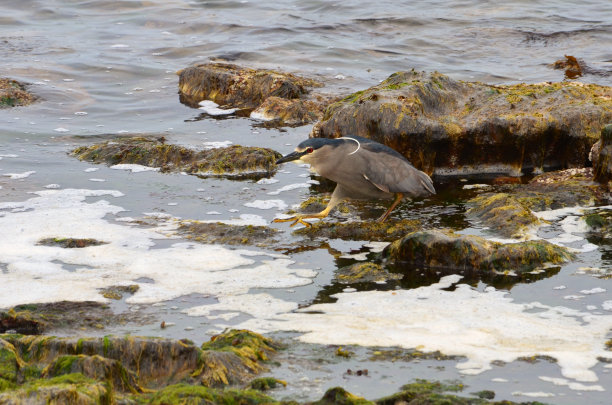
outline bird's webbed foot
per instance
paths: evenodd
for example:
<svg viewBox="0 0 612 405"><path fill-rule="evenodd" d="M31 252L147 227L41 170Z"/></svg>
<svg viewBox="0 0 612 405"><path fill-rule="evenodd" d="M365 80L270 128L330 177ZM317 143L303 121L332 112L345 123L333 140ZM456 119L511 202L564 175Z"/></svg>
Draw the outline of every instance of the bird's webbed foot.
<svg viewBox="0 0 612 405"><path fill-rule="evenodd" d="M280 223L285 222L289 222L293 221L290 225L290 227L292 227L299 223L307 227L312 227L312 225L304 220L306 218L316 218L318 217L310 216L305 216L297 215L299 216L295 216L287 218L282 218L284 219L278 218L275 219L271 222Z"/></svg>

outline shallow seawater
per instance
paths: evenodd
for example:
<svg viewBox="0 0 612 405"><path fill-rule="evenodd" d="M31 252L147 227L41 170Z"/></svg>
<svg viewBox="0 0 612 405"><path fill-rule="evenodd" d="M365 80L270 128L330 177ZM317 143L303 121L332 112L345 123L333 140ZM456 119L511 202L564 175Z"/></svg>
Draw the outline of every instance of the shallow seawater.
<svg viewBox="0 0 612 405"><path fill-rule="evenodd" d="M254 120L234 115L215 117L179 103L176 70L215 58L246 66L274 68L316 78L326 83L325 91L344 94L376 84L398 69L436 70L458 79L498 83L561 81L564 73L547 66L567 54L583 60L589 68L582 81L612 86L612 5L607 2L511 1L499 4L470 1L365 2L289 1L202 1L4 0L0 5L0 75L27 82L40 101L28 107L0 110L0 288L0 309L18 304L66 299L105 301L98 289L116 284L139 284L138 293L109 303L114 310L142 313L147 322L112 327L94 333L135 334L191 339L199 343L229 326L247 327L296 342L294 347L280 354L281 366L270 373L289 382L289 386L272 394L280 398L315 399L335 384L371 399L389 394L417 378L461 380L468 392L493 389L498 400L606 404L612 387L612 374L603 345L612 327L612 279L597 277L612 271L610 242L587 235L577 210L560 213L537 236L581 250L575 262L543 272L522 283L466 275L462 280L415 268L410 277L385 284L342 285L334 282L334 270L362 259L380 247L361 242L308 240L292 235L288 224L271 224L284 204L290 207L326 188L302 166L287 164L269 181L204 178L176 173L122 170L78 161L67 154L71 149L121 135L152 134L165 137L168 142L200 148L226 144L271 147L285 154L309 135L311 127L267 129ZM264 223L279 230L277 245L267 247L202 245L178 237L175 230L178 219ZM430 201L401 204L394 218L420 219L436 227L447 227L492 237L466 220L462 201L482 190L462 190L463 183L439 185L440 195ZM459 357L448 360L372 360L373 351L399 347L436 350ZM109 243L81 250L37 245L46 237L92 237ZM530 363L515 358L540 353L558 360ZM355 352L350 360L334 356L337 345ZM374 219L384 208L375 204L361 217ZM368 376L348 375L347 370L367 369ZM150 217L147 227L132 221Z"/></svg>

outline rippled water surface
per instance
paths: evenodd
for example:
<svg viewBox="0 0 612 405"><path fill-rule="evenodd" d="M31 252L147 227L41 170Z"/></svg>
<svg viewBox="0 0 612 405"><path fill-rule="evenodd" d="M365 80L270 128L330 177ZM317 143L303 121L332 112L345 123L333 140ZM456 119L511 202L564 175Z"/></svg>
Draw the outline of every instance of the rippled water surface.
<svg viewBox="0 0 612 405"><path fill-rule="evenodd" d="M281 130L261 128L256 121L232 116L221 121L179 103L176 70L215 58L245 66L273 68L316 78L326 83L323 91L346 93L372 86L400 69L436 70L457 79L495 83L563 81L563 72L548 66L565 55L574 55L587 66L582 81L612 86L612 1L342 1L193 1L1 0L0 5L0 75L26 82L40 100L32 106L0 110L0 224L0 287L11 286L0 307L13 305L24 300L91 299L103 285L138 282L142 289L130 300L112 304L116 310L140 311L157 319L152 324L107 330L100 333L137 333L203 341L226 326L246 326L315 342L328 331L344 345L379 335L408 335L444 352L454 350L449 335L474 336L474 346L462 341L462 360L395 362L369 360L369 349L355 347L353 360L334 359L332 348L302 343L282 360L283 367L273 373L291 384L273 395L302 399L317 399L328 386L340 385L369 399L388 394L416 378L461 379L469 392L492 388L502 400L608 404L612 380L610 365L596 360L606 328L612 327L611 280L593 277L586 269L612 269L612 249L604 242L587 239L574 211L559 216L539 236L564 240L566 245L582 249L577 261L513 286L491 280L465 279L474 289L449 287L436 275L415 273L398 285L356 287L366 290L401 290L401 296L414 301L416 315L397 318L393 308L403 303L362 291L358 301L380 309L363 329L351 330L349 293L330 299L345 287L332 283L333 271L376 249L363 243L339 241L304 242L280 224L279 248L235 248L188 244L184 239L169 239L168 223L152 229L129 225L129 219L152 213L199 220L254 220L268 224L281 210L257 208L256 200L280 200L291 207L313 193L307 168L287 164L268 184L148 172L136 173L80 162L66 155L71 148L126 134L159 134L170 142L201 148L207 141L271 147L285 154L308 135L311 126ZM441 197L425 206L404 203L396 214L471 233L483 233L466 222L462 201L469 193L457 194L458 185L446 185ZM41 249L34 244L40 237L62 231L110 239L103 257ZM558 363L512 361L511 353L540 343L552 329L562 334L555 343L568 352ZM318 303L335 321L314 322L301 335L290 332L310 322L294 309ZM486 305L506 317L481 323L478 305ZM368 378L348 377L344 371L367 367L371 371ZM438 313L413 332L401 328L426 318L429 310ZM483 368L494 355L482 347L500 348L492 369ZM508 338L515 321L521 334ZM160 319L177 325L160 330ZM298 184L294 190L277 192L285 186ZM572 330L596 337L573 336ZM493 342L478 335L486 330ZM489 285L510 294L498 295ZM456 305L465 305L465 316Z"/></svg>

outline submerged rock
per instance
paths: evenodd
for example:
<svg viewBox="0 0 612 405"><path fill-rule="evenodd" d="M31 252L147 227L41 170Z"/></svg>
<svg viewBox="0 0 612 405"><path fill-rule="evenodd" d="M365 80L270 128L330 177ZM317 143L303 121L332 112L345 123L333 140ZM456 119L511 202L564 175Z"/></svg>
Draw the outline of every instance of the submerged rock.
<svg viewBox="0 0 612 405"><path fill-rule="evenodd" d="M392 262L408 263L415 266L450 269L461 271L477 270L486 271L514 271L518 273L530 272L547 264L559 264L574 259L575 255L567 249L542 240L529 241L517 243L504 244L493 242L478 236L457 234L450 230L431 230L411 233L389 245L383 252L382 256Z"/></svg>
<svg viewBox="0 0 612 405"><path fill-rule="evenodd" d="M524 236L529 227L533 227L540 223L539 219L526 207L518 200L509 194L503 193L491 194L487 193L467 201L471 207L467 212L468 217L475 219L492 230L506 237L520 238Z"/></svg>
<svg viewBox="0 0 612 405"><path fill-rule="evenodd" d="M37 98L25 90L25 86L17 81L5 78L0 78L0 109L4 108L29 105Z"/></svg>
<svg viewBox="0 0 612 405"><path fill-rule="evenodd" d="M601 137L597 144L594 147L592 157L595 180L603 184L606 184L612 181L612 124L608 124L601 130Z"/></svg>
<svg viewBox="0 0 612 405"><path fill-rule="evenodd" d="M313 238L336 239L366 241L393 241L406 234L422 228L421 222L417 220L402 219L402 220L382 222L368 221L330 222L323 220L312 224L312 226L299 229L293 233L306 236Z"/></svg>
<svg viewBox="0 0 612 405"><path fill-rule="evenodd" d="M90 246L97 246L109 243L108 242L98 241L100 240L85 238L87 239L75 238L67 238L58 237L54 238L48 238L42 239L36 244L47 246L59 246L65 248L84 248Z"/></svg>
<svg viewBox="0 0 612 405"><path fill-rule="evenodd" d="M195 107L203 100L211 100L218 104L234 108L253 110L253 118L276 121L279 125L302 125L317 121L323 114L323 110L329 101L325 96L309 94L310 88L323 86L318 82L290 74L277 72L272 70L243 68L232 64L222 63L208 63L185 68L178 72L179 78L179 89L182 102Z"/></svg>
<svg viewBox="0 0 612 405"><path fill-rule="evenodd" d="M135 164L152 167L159 168L163 171L184 171L190 174L202 176L252 177L263 177L271 175L277 168L275 161L282 156L277 152L267 148L249 147L234 145L228 147L202 150L198 151L176 145L167 144L163 141L138 137L136 138L123 138L89 146L83 146L75 149L70 153L79 159L99 163L105 163L109 165L124 164Z"/></svg>
<svg viewBox="0 0 612 405"><path fill-rule="evenodd" d="M395 73L379 85L353 94L331 105L320 123L313 128L313 136L326 137L338 137L351 134L365 136L392 147L408 158L417 168L438 176L504 174L518 177L523 172L541 171L564 167L582 167L587 159L588 153L603 126L612 120L612 87L569 82L496 86L475 82L457 81L438 73L429 74L410 71Z"/></svg>
<svg viewBox="0 0 612 405"><path fill-rule="evenodd" d="M211 243L216 243L234 245L245 245L268 246L278 241L274 237L278 230L265 226L243 225L231 225L218 222L214 223L194 221L181 221L178 228L178 232L189 239L208 244Z"/></svg>
<svg viewBox="0 0 612 405"><path fill-rule="evenodd" d="M368 282L386 282L390 280L398 280L402 278L403 274L392 273L379 264L370 262L366 262L362 263L356 263L350 266L344 267L340 269L336 272L336 280L342 284L348 284Z"/></svg>

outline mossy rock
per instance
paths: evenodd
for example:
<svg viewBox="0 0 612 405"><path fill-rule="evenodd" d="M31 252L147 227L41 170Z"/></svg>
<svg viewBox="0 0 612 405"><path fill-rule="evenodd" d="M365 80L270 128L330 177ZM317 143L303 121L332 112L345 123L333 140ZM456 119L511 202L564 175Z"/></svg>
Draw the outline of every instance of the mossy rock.
<svg viewBox="0 0 612 405"><path fill-rule="evenodd" d="M105 288L100 291L102 295L106 298L110 299L119 300L123 297L123 294L128 294L132 295L136 293L140 288L140 286L136 284L132 284L130 285L126 285L112 286Z"/></svg>
<svg viewBox="0 0 612 405"><path fill-rule="evenodd" d="M0 333L4 333L8 331L13 331L14 333L25 334L41 334L47 327L47 322L39 316L28 310L17 311L12 307L9 311L0 313Z"/></svg>
<svg viewBox="0 0 612 405"><path fill-rule="evenodd" d="M4 339L0 339L0 380L12 383L16 383L19 369L25 365L13 345Z"/></svg>
<svg viewBox="0 0 612 405"><path fill-rule="evenodd" d="M532 271L550 264L560 264L574 259L575 255L565 248L555 245L543 240L539 240L508 244L493 242L477 236L456 234L451 230L432 230L411 233L389 245L382 253L383 257L395 263L407 263L417 266L450 269L457 271L474 270L492 272L514 271L519 274Z"/></svg>
<svg viewBox="0 0 612 405"><path fill-rule="evenodd" d="M206 244L212 243L234 245L244 245L269 246L277 242L274 237L278 230L266 226L244 225L232 225L219 222L214 223L194 221L179 221L178 233L191 240Z"/></svg>
<svg viewBox="0 0 612 405"><path fill-rule="evenodd" d="M519 176L523 173L552 170L565 167L583 167L592 145L596 142L603 126L612 121L612 87L570 82L536 84L492 85L476 82L457 81L437 72L431 73L413 71L396 72L378 85L355 93L329 106L322 120L313 127L312 136L333 138L350 135L364 136L389 146L401 153L416 167L434 176L469 176L486 178L493 174Z"/></svg>
<svg viewBox="0 0 612 405"><path fill-rule="evenodd" d="M25 106L30 104L36 100L36 97L28 92L27 91L24 85L14 80L4 78L0 78L0 109L21 106Z"/></svg>
<svg viewBox="0 0 612 405"><path fill-rule="evenodd" d="M110 404L114 402L113 397L112 388L106 384L101 383L86 377L81 374L76 373L74 374L69 374L49 379L43 379L32 381L22 386L15 390L6 391L0 394L0 403L5 404L51 405L70 404L89 405Z"/></svg>
<svg viewBox="0 0 612 405"><path fill-rule="evenodd" d="M352 265L341 268L336 271L335 277L338 282L342 284L346 284L361 283L365 282L369 283L378 282L386 282L390 280L398 280L404 277L402 274L392 273L379 264L370 262L360 262Z"/></svg>
<svg viewBox="0 0 612 405"><path fill-rule="evenodd" d="M227 147L197 151L177 145L166 144L164 140L159 140L140 137L134 138L122 138L90 146L84 146L74 149L71 154L79 159L96 163L105 163L109 165L122 164L137 164L145 166L160 168L164 171L181 171L200 176L208 176L241 177L256 178L270 176L277 168L275 161L281 157L280 153L267 148L249 147L234 145Z"/></svg>
<svg viewBox="0 0 612 405"><path fill-rule="evenodd" d="M252 380L249 384L249 388L260 391L267 391L279 387L287 387L287 382L283 380L277 379L273 377L259 377L261 378L256 378Z"/></svg>
<svg viewBox="0 0 612 405"><path fill-rule="evenodd" d="M593 160L594 176L595 180L603 184L608 184L612 179L612 124L608 124L601 130L601 137L598 142L598 146L594 148L596 155Z"/></svg>
<svg viewBox="0 0 612 405"><path fill-rule="evenodd" d="M57 246L65 248L83 248L91 246L97 246L109 243L108 242L100 241L95 239L87 238L69 238L58 237L54 238L45 238L38 241L36 245L51 246Z"/></svg>
<svg viewBox="0 0 612 405"><path fill-rule="evenodd" d="M506 237L520 238L524 236L529 228L537 225L541 222L533 213L518 200L510 195L505 193L499 193L495 194L487 194L481 195L468 201L468 203L471 207L467 212L468 217L475 219L495 232Z"/></svg>
<svg viewBox="0 0 612 405"><path fill-rule="evenodd" d="M58 357L46 367L42 374L46 379L68 374L79 373L91 379L103 382L107 381L112 384L113 389L123 392L128 392L135 393L142 392L142 388L138 384L137 377L131 372L125 369L120 361L110 359L97 355L90 356L84 355L64 355Z"/></svg>
<svg viewBox="0 0 612 405"><path fill-rule="evenodd" d="M255 390L239 390L235 389L217 390L202 386L196 386L185 384L176 384L164 388L151 396L147 403L154 405L165 405L169 404L176 405L201 405L224 404L239 404L246 405L269 404L278 404L276 400Z"/></svg>
<svg viewBox="0 0 612 405"><path fill-rule="evenodd" d="M344 389L340 387L335 387L327 390L322 398L318 401L312 402L311 405L374 405L376 402L369 401L363 398L350 393Z"/></svg>
<svg viewBox="0 0 612 405"><path fill-rule="evenodd" d="M586 223L589 228L589 233L603 239L612 239L612 210L594 210L583 217Z"/></svg>
<svg viewBox="0 0 612 405"><path fill-rule="evenodd" d="M307 236L313 238L336 239L366 241L392 241L398 239L406 234L422 228L421 222L417 220L401 219L403 220L391 220L382 223L375 221L330 222L323 220L312 224L312 226L298 229L293 233L300 235Z"/></svg>

